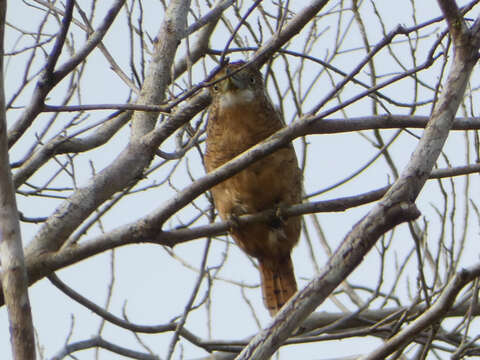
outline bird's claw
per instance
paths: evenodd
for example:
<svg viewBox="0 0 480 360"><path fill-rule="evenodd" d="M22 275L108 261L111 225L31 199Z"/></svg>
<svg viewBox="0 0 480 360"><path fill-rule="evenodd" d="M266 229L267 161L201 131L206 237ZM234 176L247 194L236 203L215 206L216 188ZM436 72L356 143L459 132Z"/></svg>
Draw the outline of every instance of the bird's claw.
<svg viewBox="0 0 480 360"><path fill-rule="evenodd" d="M284 214L284 209L282 205L276 205L274 209L274 213L271 220L270 219L269 225L273 228L277 229L282 227L285 223L287 218Z"/></svg>
<svg viewBox="0 0 480 360"><path fill-rule="evenodd" d="M237 214L231 213L228 217L229 227L229 231L231 232L237 230L240 226L240 222L239 217Z"/></svg>

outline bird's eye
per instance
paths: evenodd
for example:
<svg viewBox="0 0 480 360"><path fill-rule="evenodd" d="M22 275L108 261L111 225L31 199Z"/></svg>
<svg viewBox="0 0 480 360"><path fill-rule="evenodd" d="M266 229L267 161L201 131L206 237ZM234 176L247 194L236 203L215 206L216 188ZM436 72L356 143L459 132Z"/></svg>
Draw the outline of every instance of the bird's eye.
<svg viewBox="0 0 480 360"><path fill-rule="evenodd" d="M254 77L250 77L250 83L253 84L255 83L255 78Z"/></svg>
<svg viewBox="0 0 480 360"><path fill-rule="evenodd" d="M216 84L214 86L213 84L213 89L215 92L219 91L219 86L220 85Z"/></svg>

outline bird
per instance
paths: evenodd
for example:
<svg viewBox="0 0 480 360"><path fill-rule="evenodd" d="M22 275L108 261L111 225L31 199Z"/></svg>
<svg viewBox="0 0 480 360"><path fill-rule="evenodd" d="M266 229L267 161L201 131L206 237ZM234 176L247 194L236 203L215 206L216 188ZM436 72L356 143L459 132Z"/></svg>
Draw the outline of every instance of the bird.
<svg viewBox="0 0 480 360"><path fill-rule="evenodd" d="M281 218L281 209L302 202L302 177L293 145L289 143L271 154L253 163L231 177L212 187L211 192L214 204L221 219L236 224L230 228L230 233L237 245L247 254L257 259L261 282L263 301L271 316L274 316L297 290L297 285L291 255L292 250L299 240L302 220L298 217ZM273 105L267 93L261 72L243 61L236 61L228 64L212 77L212 84L209 89L212 100L208 111L206 145L204 160L207 174L245 151L264 140L285 126L282 117ZM280 215L269 221L240 225L236 219L242 215L256 213L273 208Z"/></svg>

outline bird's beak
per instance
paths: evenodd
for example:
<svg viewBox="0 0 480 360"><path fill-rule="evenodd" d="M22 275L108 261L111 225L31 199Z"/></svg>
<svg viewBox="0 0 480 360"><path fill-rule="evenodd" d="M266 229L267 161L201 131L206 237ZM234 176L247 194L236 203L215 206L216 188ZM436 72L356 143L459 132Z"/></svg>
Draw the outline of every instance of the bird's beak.
<svg viewBox="0 0 480 360"><path fill-rule="evenodd" d="M244 89L245 87L245 85L241 78L237 77L237 74L234 74L234 75L230 77L225 80L225 90L228 91L233 90ZM227 71L227 75L229 73L228 69Z"/></svg>
<svg viewBox="0 0 480 360"><path fill-rule="evenodd" d="M226 79L224 84L225 91L233 91L237 89L238 89L238 87L236 83L232 77Z"/></svg>

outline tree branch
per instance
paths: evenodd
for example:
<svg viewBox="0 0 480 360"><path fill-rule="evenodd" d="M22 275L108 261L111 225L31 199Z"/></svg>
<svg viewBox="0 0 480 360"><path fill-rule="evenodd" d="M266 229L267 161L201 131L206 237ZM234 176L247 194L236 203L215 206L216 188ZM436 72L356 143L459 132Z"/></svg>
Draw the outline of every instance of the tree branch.
<svg viewBox="0 0 480 360"><path fill-rule="evenodd" d="M12 350L13 358L19 360L35 360L35 351L34 330L28 292L28 284L19 223L18 213L9 160L8 147L3 69L4 38L6 11L6 1L0 1L0 8L0 140L0 259L2 275L1 284L8 313Z"/></svg>
<svg viewBox="0 0 480 360"><path fill-rule="evenodd" d="M89 40L79 52L56 70L52 73L44 72L37 84L31 101L20 117L9 130L8 137L8 141L9 147L13 146L31 124L36 117L42 110L46 98L50 91L82 61L86 58L105 35L122 6L125 0L116 0L116 1L105 17L98 30L93 33ZM62 36L71 21L66 21L62 26L56 46L53 51L47 62L48 67L45 71L52 71L59 53L60 47L63 43ZM64 16L68 20L69 16L67 11ZM74 1L69 2L73 5Z"/></svg>
<svg viewBox="0 0 480 360"><path fill-rule="evenodd" d="M180 42L186 36L187 19L187 15L190 4L190 0L176 0L170 2L165 14L163 21L156 39L155 52L152 57L139 97L136 102L137 105L157 105L161 104L165 97L165 91L171 82L171 71L175 55ZM137 141L153 129L159 114L136 111L132 119L132 140Z"/></svg>
<svg viewBox="0 0 480 360"><path fill-rule="evenodd" d="M129 349L107 341L102 338L97 336L89 340L79 341L71 344L67 344L63 349L53 356L51 360L60 360L75 352L88 349L95 348L102 348L108 350L112 352L131 359L148 360L159 360L159 357L147 353L143 353Z"/></svg>
<svg viewBox="0 0 480 360"><path fill-rule="evenodd" d="M464 286L476 278L480 276L480 263L470 268L461 270L451 280L435 303L422 315L395 335L386 341L379 347L367 356L360 358L363 360L377 360L384 359L425 329L433 324L441 321L453 304L458 294Z"/></svg>
<svg viewBox="0 0 480 360"><path fill-rule="evenodd" d="M57 250L80 223L92 213L96 208L117 191L121 190L134 180L141 177L145 168L149 165L159 144L144 141L140 138L153 127L157 114L138 111L132 117L132 141L107 168L91 178L90 182L83 188L78 189L68 200L61 204L49 218L26 249L27 257L34 256L44 252ZM185 31L187 11L189 0L171 2L160 31L160 35L153 58L148 71L149 73L142 87L137 104L159 104L163 99L165 90L170 81L170 70L176 50ZM171 129L170 135L176 129Z"/></svg>
<svg viewBox="0 0 480 360"><path fill-rule="evenodd" d="M56 252L42 254L32 257L27 257L27 269L29 276L29 285L30 285L57 270L73 264L94 255L125 245L144 243L152 243L172 246L196 239L208 236L217 236L226 233L233 223L229 222L221 222L190 228L183 228L166 231L162 231L162 224L151 221L147 224L146 219L153 215L149 215L132 223L123 225L106 233L74 245L65 247ZM312 213L344 211L353 207L359 206L376 201L382 198L391 186L387 186L366 193L328 200L300 204L284 209L282 215L286 217L302 215ZM432 179L471 174L480 172L480 163L467 166L447 169L435 169L431 175ZM237 219L239 225L269 220L276 215L274 210L268 210L260 213L241 216ZM0 306L4 304L0 296Z"/></svg>
<svg viewBox="0 0 480 360"><path fill-rule="evenodd" d="M413 203L431 172L434 165L441 151L453 122L455 114L462 99L472 70L477 58L478 44L471 43L467 51L455 51L452 67L448 76L446 84L433 111L430 121L409 162L399 178L383 198L353 229L346 237L321 273L291 299L275 317L273 323L257 335L236 359L268 359L286 339L312 311L324 301L327 297L351 272L360 263L382 234L404 221L411 221L419 215L418 211Z"/></svg>
<svg viewBox="0 0 480 360"><path fill-rule="evenodd" d="M328 0L316 0L311 2L300 11L282 28L273 36L257 51L252 60L252 64L257 67L259 67L272 58L274 53L295 36L299 33L308 22L317 15L317 14L328 2Z"/></svg>

